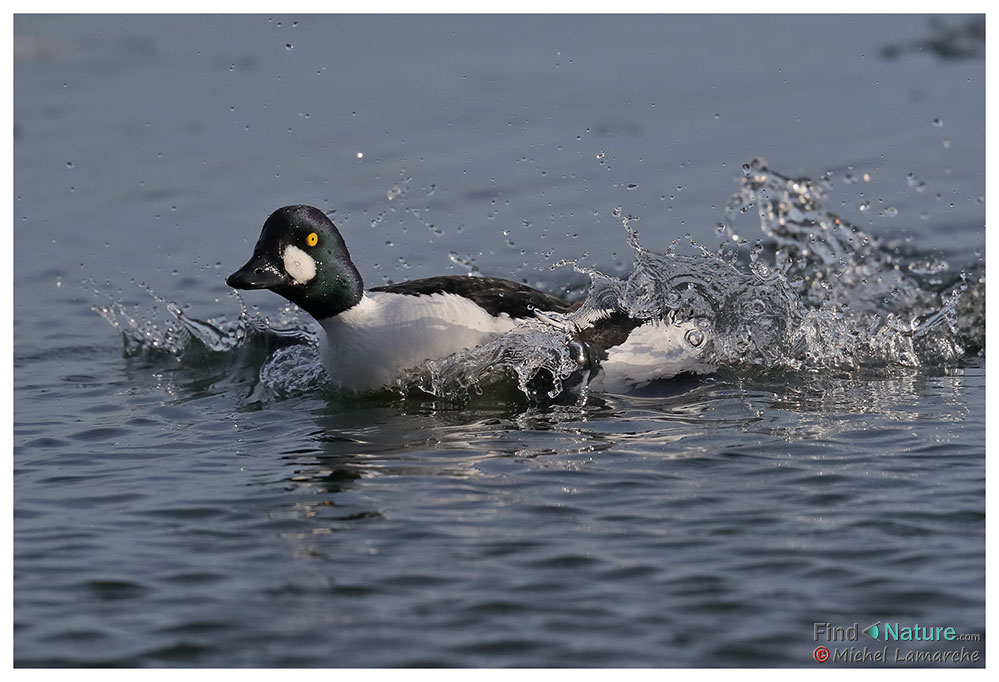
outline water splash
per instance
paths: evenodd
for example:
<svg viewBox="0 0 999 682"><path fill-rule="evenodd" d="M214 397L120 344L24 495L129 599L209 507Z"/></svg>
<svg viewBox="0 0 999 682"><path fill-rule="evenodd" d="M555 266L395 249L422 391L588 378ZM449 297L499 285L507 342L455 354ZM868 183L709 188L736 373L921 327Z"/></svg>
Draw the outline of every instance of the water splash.
<svg viewBox="0 0 999 682"><path fill-rule="evenodd" d="M241 311L236 319L221 317L200 320L187 315L178 303L165 300L148 287L139 286L160 305L149 308L136 304L131 309L117 298L91 308L122 334L124 356L154 366L171 365L196 372L214 368L221 371L221 376L243 369L249 372L249 383L253 384L251 402L266 401L271 395L286 396L318 389L328 384L328 377L319 359L318 336L311 326L304 325L287 309L278 323L248 312L240 297Z"/></svg>
<svg viewBox="0 0 999 682"><path fill-rule="evenodd" d="M949 264L921 253L906 259L881 241L823 207L828 184L805 178L790 178L770 170L760 158L745 165L741 188L728 202L723 229L736 243L733 220L755 209L765 239L752 245L712 251L690 239L691 248L681 254L675 241L663 254L642 247L634 218L615 208L634 253L634 270L623 280L571 261L559 261L556 266L570 266L591 280L586 297L573 313L539 313L539 321L483 347L434 364L428 382L417 385L436 395L483 389L503 367L516 378L519 389L530 395L535 384L550 386L549 397L579 383L586 364L572 349L580 331L610 312L657 325L666 334L679 328L685 347L678 349L689 371L700 372L717 369L809 372L828 369L890 373L902 368L933 367L957 362L969 348L984 348L984 276L979 277L971 294L975 302L960 306L968 285L966 273L949 273Z"/></svg>
<svg viewBox="0 0 999 682"><path fill-rule="evenodd" d="M440 360L431 361L406 373L396 382L394 389L404 396L415 392L440 397L453 402L463 402L488 392L500 395L515 387L518 393L513 397L537 399L555 399L568 387L575 387L583 384L583 372L575 338L570 330L541 320L528 321L507 333L479 347L458 352Z"/></svg>
<svg viewBox="0 0 999 682"><path fill-rule="evenodd" d="M461 404L483 395L488 399L551 399L585 392L600 366L599 350L590 347L586 331L595 321L612 316L644 323L672 344L663 366L700 373L716 370L813 373L822 370L891 374L899 369L945 366L984 349L984 273L953 272L948 263L926 254L904 254L823 207L831 185L830 179L791 178L769 169L760 158L744 165L741 186L728 202L716 233L730 240L712 251L688 237L682 249L675 240L663 254L642 247L635 217L614 208L635 258L631 275L622 279L572 261L560 261L552 267L570 267L589 278L587 294L570 313L537 311L537 318L482 346L412 368L387 389L399 396L428 395ZM330 382L319 360L319 337L291 306L278 322L249 313L243 303L239 318L200 321L147 290L168 314L165 324L114 301L94 309L123 333L125 356L177 362L192 367L215 363L246 366L256 375L255 400L321 390ZM736 222L755 213L763 238L751 245L736 232Z"/></svg>
<svg viewBox="0 0 999 682"><path fill-rule="evenodd" d="M881 241L821 206L829 184L805 178L789 178L769 169L762 159L754 159L748 166L741 188L726 205L726 227L732 231L732 219L755 206L761 229L774 245L774 268L767 266L757 254L750 267L759 275L774 274L796 295L797 322L787 327L793 351L780 363L794 369L881 367L915 367L950 363L962 357L966 347L958 326L957 305L967 286L965 273L952 276L950 286L941 289L939 276L950 267L944 262L923 255L909 261ZM936 281L922 276L933 275Z"/></svg>

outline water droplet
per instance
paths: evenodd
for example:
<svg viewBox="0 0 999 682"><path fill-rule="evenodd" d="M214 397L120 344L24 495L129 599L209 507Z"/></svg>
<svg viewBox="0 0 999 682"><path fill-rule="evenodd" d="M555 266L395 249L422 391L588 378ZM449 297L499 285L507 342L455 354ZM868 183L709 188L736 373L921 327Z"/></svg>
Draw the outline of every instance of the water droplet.
<svg viewBox="0 0 999 682"><path fill-rule="evenodd" d="M291 50L293 49L293 45L291 43L287 43L285 46L286 50Z"/></svg>
<svg viewBox="0 0 999 682"><path fill-rule="evenodd" d="M695 348L701 346L704 341L704 335L700 331L696 330L690 330L685 334L685 339L687 343Z"/></svg>
<svg viewBox="0 0 999 682"><path fill-rule="evenodd" d="M626 186L627 190L632 190L636 189L640 186L639 185L634 183L631 183Z"/></svg>
<svg viewBox="0 0 999 682"><path fill-rule="evenodd" d="M75 167L74 166L73 162L69 161L67 161L66 164L66 168L68 169L72 169Z"/></svg>
<svg viewBox="0 0 999 682"><path fill-rule="evenodd" d="M935 127L942 127L943 123L941 119L939 118L934 118L931 124Z"/></svg>

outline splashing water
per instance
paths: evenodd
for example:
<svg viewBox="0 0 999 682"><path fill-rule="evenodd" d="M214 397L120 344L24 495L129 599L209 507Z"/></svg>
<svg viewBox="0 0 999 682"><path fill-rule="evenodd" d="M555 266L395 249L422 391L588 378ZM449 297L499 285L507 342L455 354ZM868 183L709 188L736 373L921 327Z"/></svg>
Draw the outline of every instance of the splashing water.
<svg viewBox="0 0 999 682"><path fill-rule="evenodd" d="M387 388L398 395L429 395L460 403L478 396L552 399L584 388L596 372L592 351L581 340L580 331L610 312L655 325L649 328L675 339L671 352L678 367L701 373L716 369L808 372L828 369L890 373L898 369L946 365L984 347L984 275L949 274L948 263L924 256L905 257L822 206L829 182L787 177L768 169L760 158L745 165L740 189L728 202L718 233L732 238L714 252L690 240L690 250L680 253L676 241L662 254L643 248L633 224L639 219L616 210L634 254L634 270L625 280L563 260L552 267L570 266L590 279L587 295L571 313L538 312L537 318L488 343L412 369ZM255 373L254 400L322 389L330 380L320 362L318 334L287 309L289 328L279 329L267 319L249 315L244 304L235 322L222 318L201 322L151 293L171 315L165 326L128 312L120 302L94 308L123 334L126 356L174 360L188 366L217 363L246 366ZM754 209L765 238L749 248L735 233L734 222Z"/></svg>
<svg viewBox="0 0 999 682"><path fill-rule="evenodd" d="M319 339L316 332L293 318L289 321L282 319L278 324L291 324L285 328L273 325L269 319L249 314L244 303L238 319L232 320L222 317L202 321L188 316L177 303L167 301L143 285L144 291L154 298L169 315L165 320L156 320L160 305L150 311L141 309L130 311L118 300L94 306L93 310L122 333L124 357L138 359L152 365L172 364L188 369L201 370L215 368L226 374L242 368L248 371L244 377L237 372L235 383L247 382L253 384L250 402L265 401L272 395L286 396L323 387L329 381L318 354Z"/></svg>
<svg viewBox="0 0 999 682"><path fill-rule="evenodd" d="M774 268L762 263L759 246L751 256L751 270L760 277L775 275L796 295L797 323L788 327L791 352L779 361L791 369L878 367L882 368L931 366L952 362L963 356L965 349L957 319L957 303L967 287L967 275L961 272L946 292L917 278L919 274L938 274L949 268L945 262L922 258L923 266L915 267L916 261L908 263L878 240L821 206L826 193L822 184L806 178L792 179L768 169L760 158L746 165L741 189L726 205L726 228L731 230L731 219L755 205L762 230L775 244Z"/></svg>

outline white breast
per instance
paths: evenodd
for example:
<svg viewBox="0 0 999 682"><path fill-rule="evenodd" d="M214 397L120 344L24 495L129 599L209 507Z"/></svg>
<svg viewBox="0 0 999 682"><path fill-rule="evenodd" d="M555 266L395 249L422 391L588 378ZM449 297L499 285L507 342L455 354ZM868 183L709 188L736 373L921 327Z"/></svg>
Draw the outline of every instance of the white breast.
<svg viewBox="0 0 999 682"><path fill-rule="evenodd" d="M517 326L518 322L504 313L495 317L464 297L452 294L436 294L428 296L414 296L385 292L366 292L357 306L321 322L328 340L323 352L323 360L334 382L341 387L358 391L371 390L391 384L405 370L419 365L427 360L442 358L461 350L477 346Z"/></svg>

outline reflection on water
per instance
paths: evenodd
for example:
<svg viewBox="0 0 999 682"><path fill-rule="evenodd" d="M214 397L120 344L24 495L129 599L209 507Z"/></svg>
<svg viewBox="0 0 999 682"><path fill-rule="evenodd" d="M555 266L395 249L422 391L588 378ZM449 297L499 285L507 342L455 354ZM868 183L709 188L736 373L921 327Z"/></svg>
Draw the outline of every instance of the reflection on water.
<svg viewBox="0 0 999 682"><path fill-rule="evenodd" d="M484 400L460 410L439 401L415 399L349 407L290 400L270 408L310 407L311 445L282 454L282 478L291 498L270 519L279 529L289 557L306 563L314 573L301 587L308 594L335 594L343 627L381 623L378 611L392 600L422 605L446 632L490 621L498 599L518 623L586 604L593 631L621 626L621 616L606 601L577 594L572 585L611 594L645 589L657 612L686 614L654 627L673 636L682 628L711 627L720 609L744 627L768 609L761 605L780 594L782 603L808 604L769 635L792 641L808 631L817 609L830 618L922 617L924 613L890 575L927 557L910 542L957 518L972 535L984 519L978 512L979 437L960 440L971 419L967 395L982 385L984 368L974 361L945 371L908 370L891 377L824 376L720 374L688 383L682 391L665 382L660 395L625 396L589 394L574 404L499 407ZM729 641L744 642L720 659L745 664L769 650L766 642L726 625ZM960 592L917 580L921 604L957 604ZM976 543L956 542L954 562L975 564ZM915 501L927 485L938 491L938 505L927 509ZM847 602L826 599L816 606L807 595L820 586ZM632 603L629 613L650 628L652 613ZM958 581L977 580L977 574L960 568ZM489 595L477 593L484 581L492 585ZM529 649L513 647L510 651L530 658Z"/></svg>
<svg viewBox="0 0 999 682"><path fill-rule="evenodd" d="M282 454L282 459L294 470L288 479L295 484L314 486L328 493L339 493L364 476L437 476L467 478L482 475L480 463L493 458L535 459L550 456L572 460L607 451L638 452L668 458L695 458L717 451L717 446L700 443L727 433L773 437L792 445L795 441L853 439L863 427L857 416L878 415L880 424L902 429L906 423L960 424L968 418L966 372L980 379L984 368L975 364L931 373L909 370L888 378L879 376L863 379L845 373L803 381L797 375L719 376L702 379L680 392L669 382L662 382L662 396L633 396L583 395L576 404L501 408L486 405L442 408L438 402L410 400L383 407L354 405L348 413L338 409L319 410L313 448Z"/></svg>

